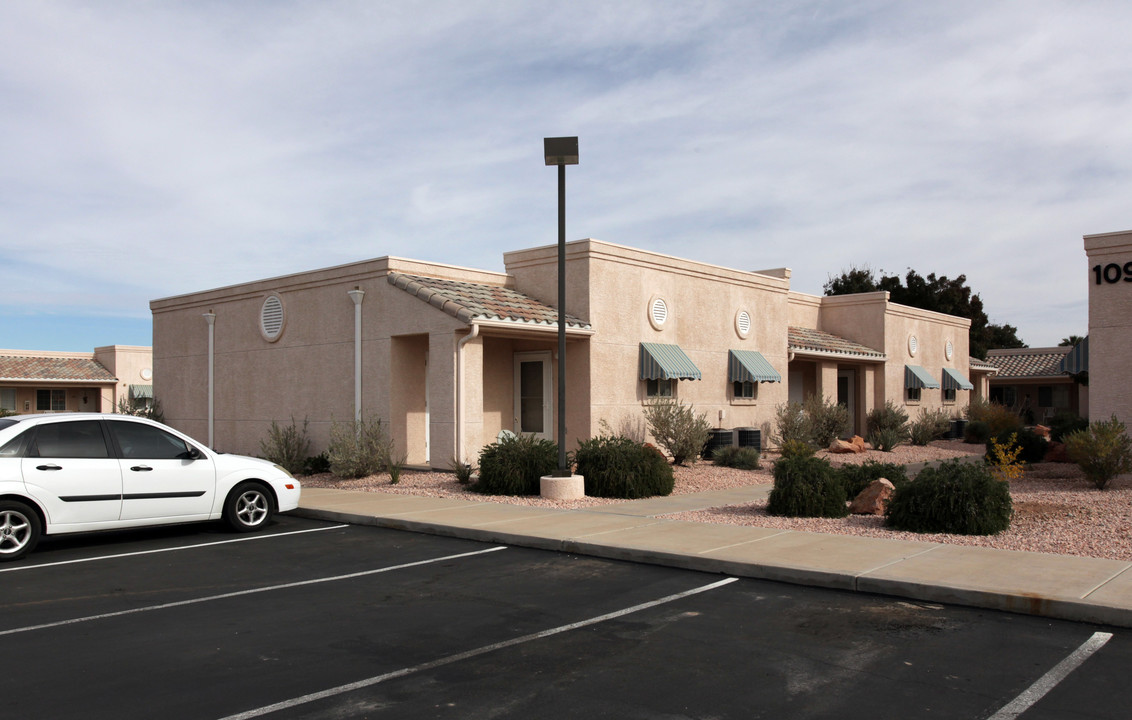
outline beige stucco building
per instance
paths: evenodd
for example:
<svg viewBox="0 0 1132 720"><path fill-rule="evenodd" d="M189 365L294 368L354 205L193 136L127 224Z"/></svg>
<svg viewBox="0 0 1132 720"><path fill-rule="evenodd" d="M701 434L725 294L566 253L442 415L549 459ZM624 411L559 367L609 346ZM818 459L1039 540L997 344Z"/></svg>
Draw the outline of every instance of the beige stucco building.
<svg viewBox="0 0 1132 720"><path fill-rule="evenodd" d="M1132 334L1132 230L1084 236L1084 246L1088 260L1089 307L1087 367L1090 392L1088 414L1090 420L1106 420L1114 415L1127 426L1132 427L1132 356L1129 349L1129 338Z"/></svg>
<svg viewBox="0 0 1132 720"><path fill-rule="evenodd" d="M42 412L115 412L121 399L152 400L152 349L148 347L112 345L95 348L92 353L15 350L0 350L0 409L19 414Z"/></svg>
<svg viewBox="0 0 1132 720"><path fill-rule="evenodd" d="M557 316L557 245L505 253L503 273L388 257L153 301L155 390L169 423L224 450L256 453L272 422L308 421L315 452L326 447L331 424L360 416L381 418L409 463L445 468L455 459L470 461L504 429L556 438ZM968 320L893 304L885 292L823 298L790 291L789 269L746 272L589 239L567 243L566 435L571 444L627 422L639 422L649 398L670 396L691 404L719 428L760 428L764 445L779 405L817 392L850 408L855 432L863 433L866 412L887 400L906 406L914 419L922 408L942 408L958 417L973 392L986 394L985 371L969 383Z"/></svg>

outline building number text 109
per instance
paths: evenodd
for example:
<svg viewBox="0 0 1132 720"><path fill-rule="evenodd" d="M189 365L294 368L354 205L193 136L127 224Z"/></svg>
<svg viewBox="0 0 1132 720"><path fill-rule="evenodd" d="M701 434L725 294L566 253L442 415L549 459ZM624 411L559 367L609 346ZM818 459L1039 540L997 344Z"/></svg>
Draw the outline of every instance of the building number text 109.
<svg viewBox="0 0 1132 720"><path fill-rule="evenodd" d="M1103 282L1112 284L1122 281L1127 282L1132 282L1132 261L1124 263L1123 267L1116 263L1110 263L1103 266L1098 264L1092 268L1095 276L1095 284L1099 285Z"/></svg>

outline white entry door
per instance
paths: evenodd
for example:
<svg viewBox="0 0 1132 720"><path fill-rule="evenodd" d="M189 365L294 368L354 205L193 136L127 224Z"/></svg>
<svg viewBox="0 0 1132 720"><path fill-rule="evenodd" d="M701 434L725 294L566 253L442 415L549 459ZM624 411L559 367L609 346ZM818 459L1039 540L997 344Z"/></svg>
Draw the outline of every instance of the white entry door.
<svg viewBox="0 0 1132 720"><path fill-rule="evenodd" d="M526 352L514 354L514 429L516 433L531 434L547 439L553 439L552 366L550 352Z"/></svg>

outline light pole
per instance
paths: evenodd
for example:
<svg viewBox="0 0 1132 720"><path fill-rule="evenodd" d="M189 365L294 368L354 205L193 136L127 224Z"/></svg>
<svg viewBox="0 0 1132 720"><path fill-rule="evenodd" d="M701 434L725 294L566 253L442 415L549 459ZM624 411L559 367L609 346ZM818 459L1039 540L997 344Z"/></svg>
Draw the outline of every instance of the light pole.
<svg viewBox="0 0 1132 720"><path fill-rule="evenodd" d="M557 409L558 477L570 477L572 472L567 468L566 453L566 388L566 329L565 232L565 165L575 165L579 163L578 137L560 137L558 138L544 138L544 157L547 166L557 165L558 169L558 379L557 388L558 404Z"/></svg>

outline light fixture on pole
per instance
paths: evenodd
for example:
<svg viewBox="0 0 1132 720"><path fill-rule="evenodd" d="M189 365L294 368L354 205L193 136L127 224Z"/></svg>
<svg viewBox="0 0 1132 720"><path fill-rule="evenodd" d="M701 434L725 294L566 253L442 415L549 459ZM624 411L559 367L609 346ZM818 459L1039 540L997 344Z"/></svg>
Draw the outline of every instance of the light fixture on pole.
<svg viewBox="0 0 1132 720"><path fill-rule="evenodd" d="M558 401L557 409L558 477L570 477L572 472L567 468L566 453L566 414L565 410L566 396L566 323L565 236L565 166L579 164L578 137L559 137L557 138L544 138L544 157L547 166L557 165L558 169L558 377L557 389Z"/></svg>

